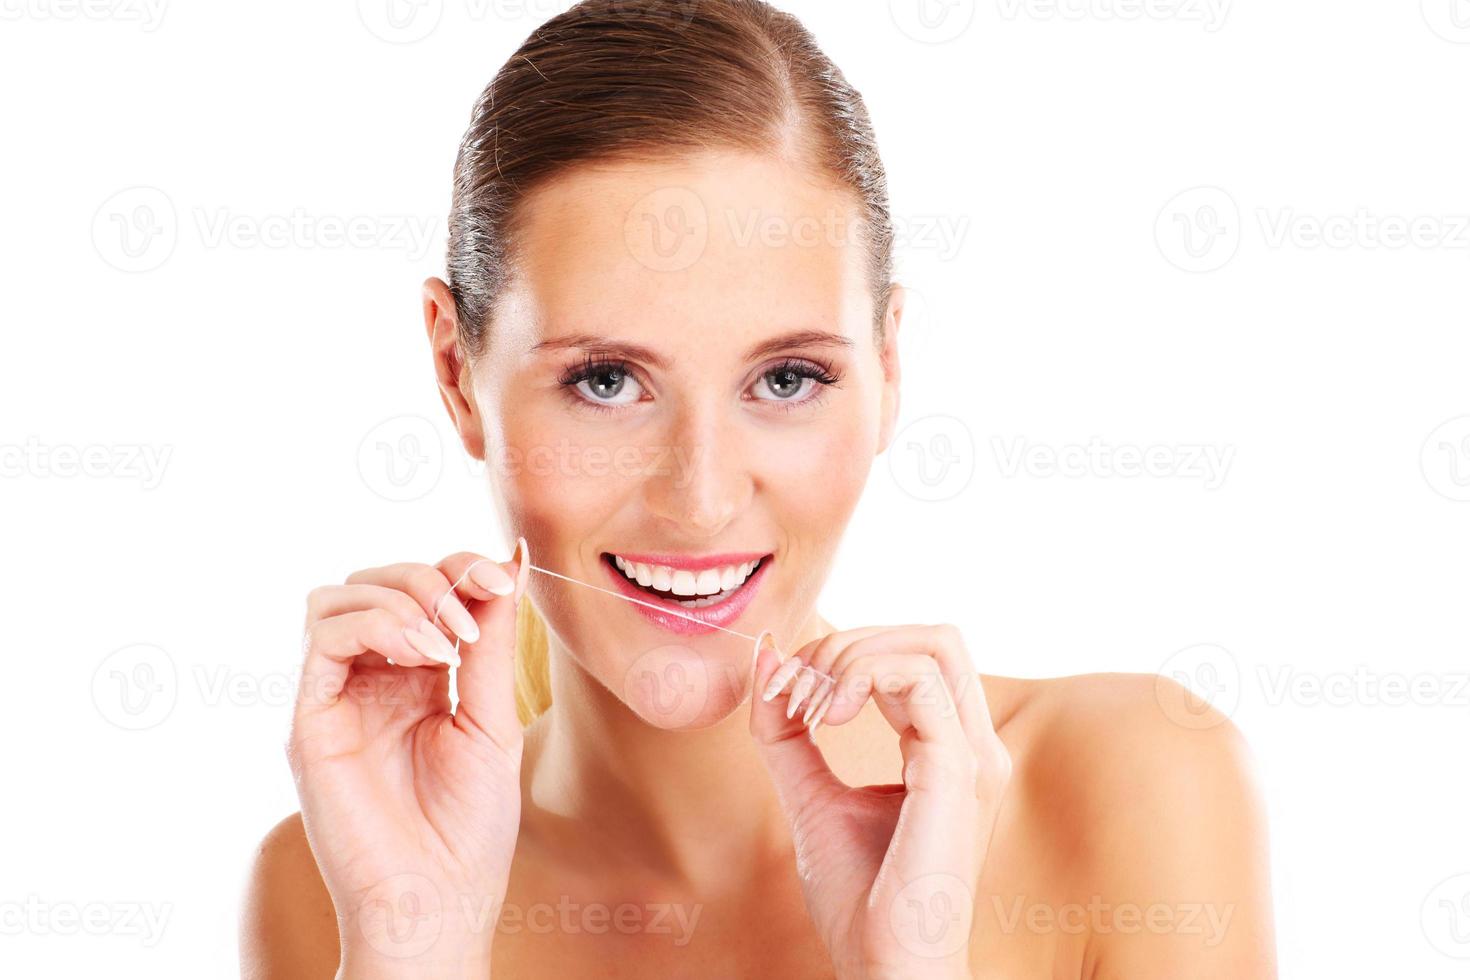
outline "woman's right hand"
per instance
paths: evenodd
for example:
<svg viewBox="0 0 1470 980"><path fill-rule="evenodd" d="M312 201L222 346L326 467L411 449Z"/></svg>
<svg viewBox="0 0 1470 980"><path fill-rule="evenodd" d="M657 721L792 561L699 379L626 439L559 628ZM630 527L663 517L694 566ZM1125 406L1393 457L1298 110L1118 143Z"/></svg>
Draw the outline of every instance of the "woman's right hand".
<svg viewBox="0 0 1470 980"><path fill-rule="evenodd" d="M345 584L315 588L308 598L304 661L288 749L307 836L335 906L343 951L339 977L488 977L490 949L519 829L522 731L514 706L515 608L525 590L529 559L523 538L509 562L497 563L468 552L450 556L436 565L401 563L353 573ZM448 677L451 664L457 666L458 706L451 714ZM452 637L462 640L457 658Z"/></svg>

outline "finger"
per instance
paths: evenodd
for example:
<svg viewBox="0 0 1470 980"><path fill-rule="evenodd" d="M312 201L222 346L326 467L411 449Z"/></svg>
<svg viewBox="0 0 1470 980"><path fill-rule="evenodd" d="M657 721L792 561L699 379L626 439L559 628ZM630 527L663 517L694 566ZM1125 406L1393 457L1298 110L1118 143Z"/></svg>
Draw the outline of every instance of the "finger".
<svg viewBox="0 0 1470 980"><path fill-rule="evenodd" d="M963 729L973 745L978 746L994 735L994 727L978 674L964 647L962 636L954 626L945 624L901 627L873 633L847 644L838 652L829 669L834 676L841 675L854 658L885 653L919 653L933 658L939 666Z"/></svg>
<svg viewBox="0 0 1470 980"><path fill-rule="evenodd" d="M507 571L507 566L474 552L458 552L440 561L436 567L454 584L459 595L468 599L487 601L492 597L513 595L516 585L515 570Z"/></svg>
<svg viewBox="0 0 1470 980"><path fill-rule="evenodd" d="M870 697L900 736L912 730L920 742L949 749L961 749L964 756L973 756L973 751L957 715L951 694L936 660L924 654L880 652L855 654L838 674L831 704L824 716L826 723L840 725L856 716ZM877 637L857 642L866 643Z"/></svg>
<svg viewBox="0 0 1470 980"><path fill-rule="evenodd" d="M442 622L454 635L471 642L478 637L478 627L474 619L451 587L452 582L439 568L421 563L398 563L356 572L348 577L347 584L367 584L399 590L416 600L431 622Z"/></svg>
<svg viewBox="0 0 1470 980"><path fill-rule="evenodd" d="M419 604L401 590L376 585L328 585L314 589L308 594L306 620L307 627L319 621L346 613L375 608L385 608L397 615L406 623L416 617L423 617L425 612Z"/></svg>
<svg viewBox="0 0 1470 980"><path fill-rule="evenodd" d="M514 584L509 595L499 595L487 590L487 599L472 603L478 627L478 639L462 646L462 663L457 676L459 703L455 716L456 724L466 725L486 735L504 749L519 745L522 732L515 705L516 612L519 603L527 600L524 593L529 575L531 559L526 541L521 537L509 562L477 564L475 568L487 568L491 564Z"/></svg>
<svg viewBox="0 0 1470 980"><path fill-rule="evenodd" d="M304 709L335 704L346 685L353 662L367 655L387 657L404 667L442 667L454 662L453 646L421 614L407 621L389 610L379 607L347 613L318 621L307 628L305 642L306 652L302 675L302 691L297 707Z"/></svg>
<svg viewBox="0 0 1470 980"><path fill-rule="evenodd" d="M796 705L790 709L793 715L805 704L804 718L809 720L820 706L821 702L831 693L834 674L833 665L842 651L854 641L886 630L906 628L898 627L870 626L834 632L809 642L795 652L792 656L810 667L819 682L808 686L800 697L794 686L792 690L791 699Z"/></svg>
<svg viewBox="0 0 1470 980"><path fill-rule="evenodd" d="M788 818L794 820L815 798L843 791L846 787L831 770L809 733L800 722L786 715L781 702L754 696L751 700L750 728ZM754 690L761 691L768 687L782 665L778 650L767 632L758 636Z"/></svg>

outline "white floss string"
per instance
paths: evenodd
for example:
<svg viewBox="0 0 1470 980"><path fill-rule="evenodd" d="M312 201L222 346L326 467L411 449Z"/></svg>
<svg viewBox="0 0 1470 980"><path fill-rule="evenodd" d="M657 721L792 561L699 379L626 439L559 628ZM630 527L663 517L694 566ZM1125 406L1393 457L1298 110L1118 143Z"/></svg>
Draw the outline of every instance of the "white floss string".
<svg viewBox="0 0 1470 980"><path fill-rule="evenodd" d="M674 611L667 606L638 599L570 577L533 564L527 564L531 570L597 591L618 599L650 608L664 614L687 620L709 628L740 637L755 644L757 637L735 630L712 624L693 616ZM470 564L436 605L433 623L438 626L440 611L444 600L456 592L474 566L491 559L481 558ZM829 681L834 680L831 676L808 666L812 673ZM455 649L458 654L460 641L456 634Z"/></svg>

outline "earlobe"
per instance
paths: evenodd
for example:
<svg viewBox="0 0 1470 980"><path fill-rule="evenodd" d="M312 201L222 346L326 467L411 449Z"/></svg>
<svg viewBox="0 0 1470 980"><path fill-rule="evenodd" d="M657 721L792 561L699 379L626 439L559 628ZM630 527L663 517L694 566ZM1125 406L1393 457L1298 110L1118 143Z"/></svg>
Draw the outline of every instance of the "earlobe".
<svg viewBox="0 0 1470 980"><path fill-rule="evenodd" d="M877 455L886 451L893 437L899 410L901 376L898 347L898 337L906 296L905 288L896 282L891 284L887 312L885 316L883 344L880 356L883 372L883 390Z"/></svg>
<svg viewBox="0 0 1470 980"><path fill-rule="evenodd" d="M456 306L451 289L442 279L432 277L424 282L422 302L425 324L431 349L435 375L441 398L467 452L477 460L484 460L484 437L477 411L468 368L460 341Z"/></svg>

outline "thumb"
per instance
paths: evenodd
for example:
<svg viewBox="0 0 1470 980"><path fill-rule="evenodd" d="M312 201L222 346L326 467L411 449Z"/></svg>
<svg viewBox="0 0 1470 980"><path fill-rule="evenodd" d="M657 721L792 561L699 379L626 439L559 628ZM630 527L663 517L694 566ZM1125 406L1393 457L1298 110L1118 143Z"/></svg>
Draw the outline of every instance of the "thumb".
<svg viewBox="0 0 1470 980"><path fill-rule="evenodd" d="M751 700L750 730L772 779L788 819L794 820L813 800L845 790L845 784L833 773L800 716L787 718L783 695L768 701L762 695L781 662L781 657L769 632L763 631L756 640L755 675Z"/></svg>
<svg viewBox="0 0 1470 980"><path fill-rule="evenodd" d="M523 601L529 574L530 557L525 539L521 536L509 561L499 565L516 583L515 592L472 604L472 612L480 631L477 641L464 647L457 675L459 701L456 717L456 723L468 722L503 747L517 744L522 730L516 711L515 692L516 617L519 603Z"/></svg>

